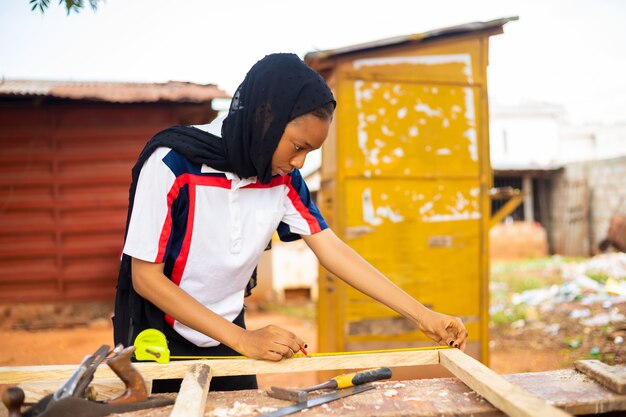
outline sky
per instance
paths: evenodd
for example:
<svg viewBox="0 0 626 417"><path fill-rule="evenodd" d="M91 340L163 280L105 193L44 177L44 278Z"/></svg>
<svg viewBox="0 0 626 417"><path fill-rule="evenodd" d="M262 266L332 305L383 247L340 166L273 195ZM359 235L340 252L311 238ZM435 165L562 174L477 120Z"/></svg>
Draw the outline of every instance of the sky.
<svg viewBox="0 0 626 417"><path fill-rule="evenodd" d="M488 73L488 86L491 103L511 104L533 101L562 105L571 123L626 124L626 0L328 0L305 1L297 0L107 0L94 12L88 7L78 14L66 15L65 9L54 0L44 14L31 11L28 0L3 0L0 12L0 76L6 79L30 79L155 82L174 80L216 84L232 95L251 66L266 54L276 52L292 52L302 57L308 52L336 48L477 21L487 21L503 17L518 16L520 20L506 23L503 34L491 37Z"/></svg>

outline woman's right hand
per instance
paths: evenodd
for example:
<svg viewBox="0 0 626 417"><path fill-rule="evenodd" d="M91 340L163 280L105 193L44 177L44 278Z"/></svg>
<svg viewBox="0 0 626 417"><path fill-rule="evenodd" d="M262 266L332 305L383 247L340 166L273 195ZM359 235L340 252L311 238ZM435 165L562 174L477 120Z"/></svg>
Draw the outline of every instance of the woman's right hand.
<svg viewBox="0 0 626 417"><path fill-rule="evenodd" d="M244 330L241 335L238 345L234 348L245 356L250 358L274 361L278 361L284 358L290 358L296 353L300 351L305 345L304 341L290 331L274 325L269 325L260 329L252 330Z"/></svg>

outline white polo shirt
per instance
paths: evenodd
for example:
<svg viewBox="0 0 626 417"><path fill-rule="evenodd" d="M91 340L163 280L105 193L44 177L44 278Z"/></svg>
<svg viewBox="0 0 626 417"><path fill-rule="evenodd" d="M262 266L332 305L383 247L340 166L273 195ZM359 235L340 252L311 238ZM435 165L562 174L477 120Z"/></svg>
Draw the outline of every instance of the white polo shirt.
<svg viewBox="0 0 626 417"><path fill-rule="evenodd" d="M298 170L284 177L275 176L269 184L258 184L256 177L241 179L233 173L217 171L205 165L194 164L177 152L168 148L158 148L144 164L138 180L134 203L124 250L125 254L148 262L163 263L166 276L206 307L232 322L243 308L244 290L262 253L277 229L281 240L295 240L301 235L312 235L328 227L312 200L307 187ZM217 346L219 342L182 324L166 314L165 319L181 336L200 347Z"/></svg>

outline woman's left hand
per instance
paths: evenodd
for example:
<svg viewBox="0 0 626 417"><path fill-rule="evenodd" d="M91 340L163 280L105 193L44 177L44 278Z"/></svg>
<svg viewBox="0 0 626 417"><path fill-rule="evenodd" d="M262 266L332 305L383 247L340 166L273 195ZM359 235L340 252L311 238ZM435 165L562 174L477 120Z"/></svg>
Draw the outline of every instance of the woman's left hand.
<svg viewBox="0 0 626 417"><path fill-rule="evenodd" d="M445 345L454 347L465 350L468 333L463 323L459 318L435 312L431 310L427 310L421 318L418 325L420 330L426 335L441 345Z"/></svg>

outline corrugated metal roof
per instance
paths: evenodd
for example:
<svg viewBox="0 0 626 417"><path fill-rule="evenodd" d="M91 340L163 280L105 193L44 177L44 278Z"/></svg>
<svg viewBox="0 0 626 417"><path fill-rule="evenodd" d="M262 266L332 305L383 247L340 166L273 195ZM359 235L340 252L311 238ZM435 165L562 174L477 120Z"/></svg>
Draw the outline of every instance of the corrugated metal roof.
<svg viewBox="0 0 626 417"><path fill-rule="evenodd" d="M318 61L337 56L368 51L391 46L396 46L404 44L423 41L441 37L495 29L499 29L508 22L518 20L517 15L512 17L502 18L484 22L473 22L460 25L437 29L421 33L407 35L390 38L333 49L306 53L305 58L306 62Z"/></svg>
<svg viewBox="0 0 626 417"><path fill-rule="evenodd" d="M189 102L196 103L209 101L216 98L231 98L228 94L213 84L198 84L189 82L171 81L164 83L99 82L91 82L36 80L2 80L0 84L0 96L20 96L24 97L35 96L62 98L78 100L91 100L122 103L170 101L171 102Z"/></svg>

